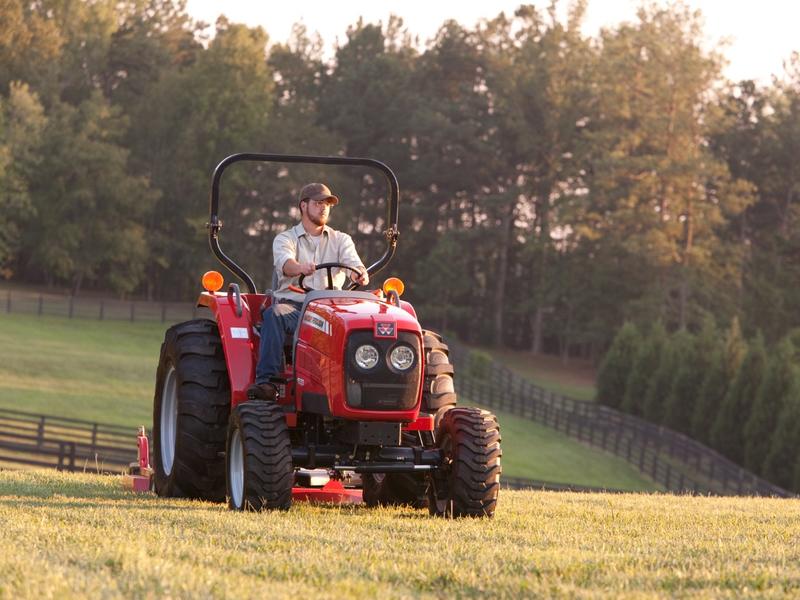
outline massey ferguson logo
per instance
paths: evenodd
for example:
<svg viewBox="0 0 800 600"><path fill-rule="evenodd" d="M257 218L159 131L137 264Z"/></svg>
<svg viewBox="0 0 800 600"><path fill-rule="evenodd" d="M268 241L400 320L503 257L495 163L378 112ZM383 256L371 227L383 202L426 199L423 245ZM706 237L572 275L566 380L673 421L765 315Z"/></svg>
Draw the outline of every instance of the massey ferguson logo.
<svg viewBox="0 0 800 600"><path fill-rule="evenodd" d="M396 337L395 330L395 322L376 322L376 337Z"/></svg>
<svg viewBox="0 0 800 600"><path fill-rule="evenodd" d="M319 330L328 335L331 335L331 327L330 323L326 320L310 312L306 312L303 318L303 321L312 327Z"/></svg>

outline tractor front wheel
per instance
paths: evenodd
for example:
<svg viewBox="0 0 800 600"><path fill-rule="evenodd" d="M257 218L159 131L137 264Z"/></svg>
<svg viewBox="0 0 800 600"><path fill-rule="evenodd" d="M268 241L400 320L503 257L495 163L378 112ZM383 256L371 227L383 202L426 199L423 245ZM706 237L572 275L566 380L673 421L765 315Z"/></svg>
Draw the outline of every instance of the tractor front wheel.
<svg viewBox="0 0 800 600"><path fill-rule="evenodd" d="M215 501L223 501L225 497L224 465L222 455L224 449L230 403L230 386L221 342L216 323L208 320L195 320L171 326L166 332L157 372L153 420L153 454L155 490L159 496L174 497L185 497Z"/></svg>
<svg viewBox="0 0 800 600"><path fill-rule="evenodd" d="M488 411L475 408L452 408L444 414L437 430L436 441L443 454L443 464L432 476L429 491L429 509L432 515L454 517L492 517L495 511L498 497L501 470L500 460L502 453L500 445L501 438L496 417Z"/></svg>
<svg viewBox="0 0 800 600"><path fill-rule="evenodd" d="M291 453L291 444L283 410L276 404L256 401L241 404L232 412L228 434L226 457L227 491L230 509L259 511L267 509L289 510L291 504L294 475Z"/></svg>

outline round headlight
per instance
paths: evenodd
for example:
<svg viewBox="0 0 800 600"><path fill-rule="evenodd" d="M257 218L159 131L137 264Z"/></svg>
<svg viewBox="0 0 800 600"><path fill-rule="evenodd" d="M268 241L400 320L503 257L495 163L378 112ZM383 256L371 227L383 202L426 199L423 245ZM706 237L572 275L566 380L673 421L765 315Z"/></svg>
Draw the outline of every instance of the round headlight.
<svg viewBox="0 0 800 600"><path fill-rule="evenodd" d="M372 345L367 344L358 347L355 353L355 361L358 366L363 369L366 370L372 369L378 362L379 356L378 350Z"/></svg>
<svg viewBox="0 0 800 600"><path fill-rule="evenodd" d="M391 352L389 358L391 364L396 370L404 371L408 369L413 365L415 356L414 352L409 346L399 345L394 348Z"/></svg>

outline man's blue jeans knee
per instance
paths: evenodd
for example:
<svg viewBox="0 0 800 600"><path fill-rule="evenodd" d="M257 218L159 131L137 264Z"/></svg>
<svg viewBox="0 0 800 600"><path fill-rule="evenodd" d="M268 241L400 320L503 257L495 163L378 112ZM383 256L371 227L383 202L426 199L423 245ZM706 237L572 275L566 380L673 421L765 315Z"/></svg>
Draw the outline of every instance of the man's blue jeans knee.
<svg viewBox="0 0 800 600"><path fill-rule="evenodd" d="M271 376L279 375L282 371L283 363L283 348L287 335L293 335L297 327L300 314L300 304L284 303L275 303L262 312L263 321L261 328L261 337L259 359L256 368L255 384L268 383Z"/></svg>

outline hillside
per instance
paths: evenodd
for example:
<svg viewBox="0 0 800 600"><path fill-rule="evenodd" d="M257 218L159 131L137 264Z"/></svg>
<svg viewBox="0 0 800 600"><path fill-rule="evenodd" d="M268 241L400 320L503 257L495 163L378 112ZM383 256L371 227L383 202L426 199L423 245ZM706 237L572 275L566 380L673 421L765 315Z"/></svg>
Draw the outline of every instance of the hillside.
<svg viewBox="0 0 800 600"><path fill-rule="evenodd" d="M219 505L134 495L121 490L117 478L40 472L0 472L0 545L14 550L0 554L0 597L19 598L65 597L282 598L597 597L633 598L643 596L754 597L793 598L800 594L800 500L695 497L623 494L617 495L502 491L495 519L442 520L408 508L370 510L362 507L295 505L289 513L237 514Z"/></svg>
<svg viewBox="0 0 800 600"><path fill-rule="evenodd" d="M152 422L152 398L155 374L165 325L158 323L131 323L123 321L103 321L20 314L0 314L0 407L133 426Z"/></svg>
<svg viewBox="0 0 800 600"><path fill-rule="evenodd" d="M572 358L565 364L558 356L542 354L534 354L527 351L479 346L470 347L486 353L498 362L520 376L536 384L541 387L566 396L580 400L593 400L595 393L595 386L596 370L590 361Z"/></svg>
<svg viewBox="0 0 800 600"><path fill-rule="evenodd" d="M133 428L142 424L150 426L152 422L152 397L156 367L165 325L158 323L131 323L123 321L103 321L17 314L0 314L0 407L125 425ZM588 448L564 436L527 420L500 414L504 448L504 471L506 475L554 482L640 491L654 490L654 486L623 461Z"/></svg>

